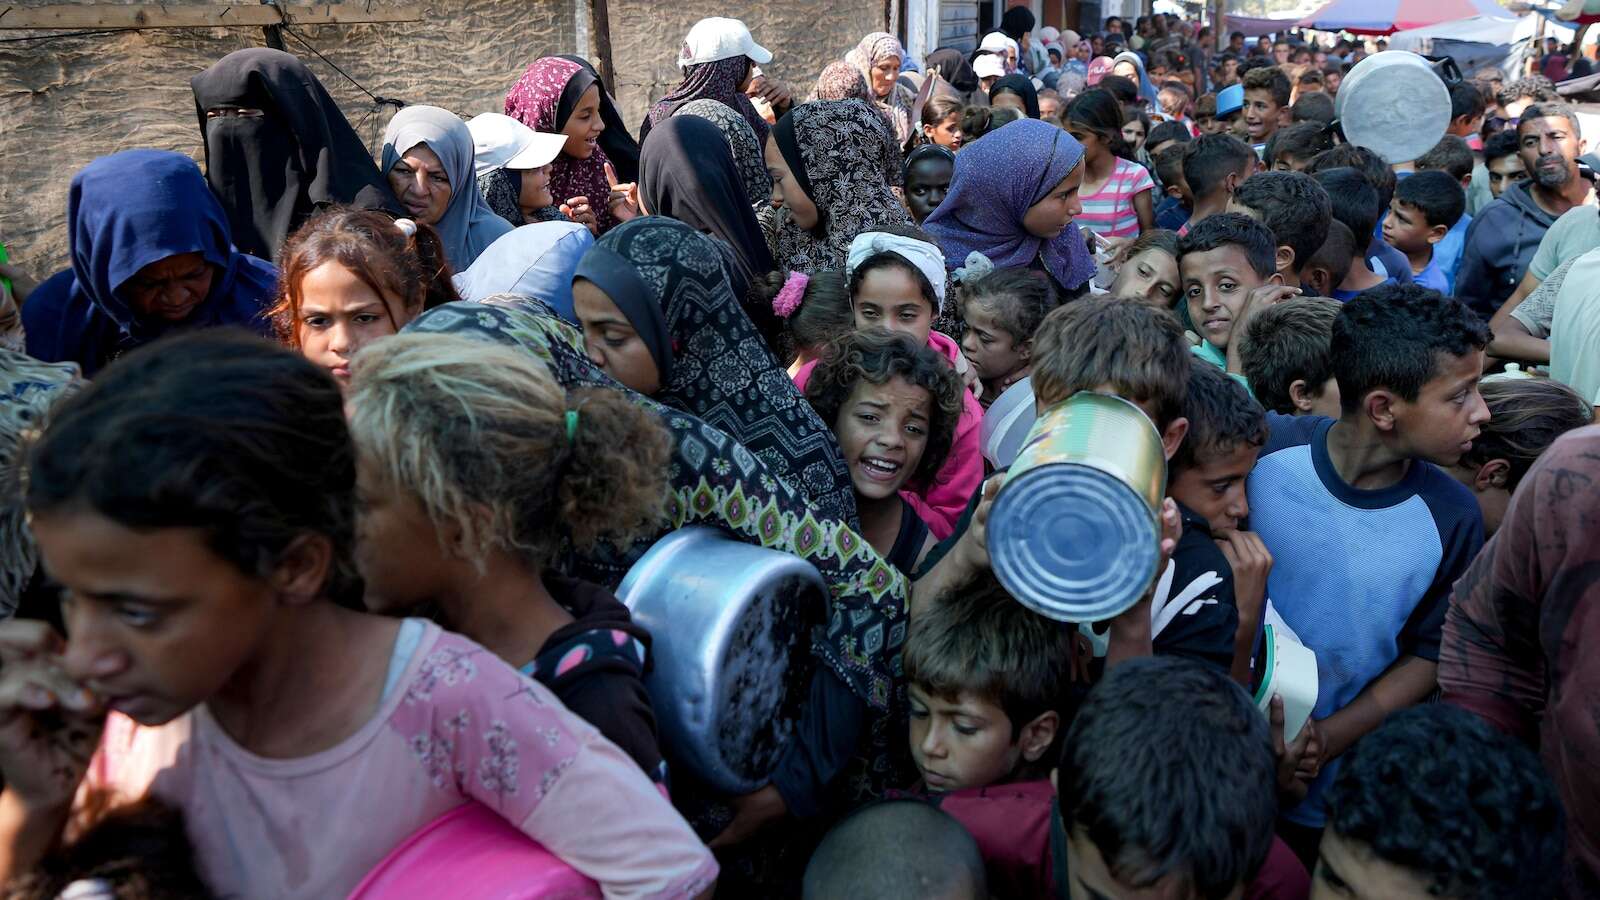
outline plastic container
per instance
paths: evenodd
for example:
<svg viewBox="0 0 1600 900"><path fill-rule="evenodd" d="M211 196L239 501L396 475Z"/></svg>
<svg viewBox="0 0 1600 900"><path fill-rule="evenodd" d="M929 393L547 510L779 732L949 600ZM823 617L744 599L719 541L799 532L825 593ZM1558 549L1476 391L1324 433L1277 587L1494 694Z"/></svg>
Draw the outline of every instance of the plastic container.
<svg viewBox="0 0 1600 900"><path fill-rule="evenodd" d="M1033 426L1036 417L1035 400L1032 392L1031 377L1026 377L1007 388L986 410L980 426L980 445L984 456L995 469L1003 469L1012 465Z"/></svg>
<svg viewBox="0 0 1600 900"><path fill-rule="evenodd" d="M347 900L410 900L417 897L446 896L459 900L588 900L603 897L599 886L482 805L469 802L442 815L407 838L386 857L354 889Z"/></svg>
<svg viewBox="0 0 1600 900"><path fill-rule="evenodd" d="M811 634L826 618L828 593L819 571L799 557L734 540L716 528L690 525L658 540L627 573L616 594L652 636L653 669L645 680L661 732L661 747L672 749L672 766L685 765L709 786L734 796L749 793L764 784L793 735L812 675Z"/></svg>
<svg viewBox="0 0 1600 900"><path fill-rule="evenodd" d="M1254 701L1263 714L1269 714L1270 699L1275 695L1282 697L1284 709L1284 740L1289 743L1297 737L1315 706L1319 687L1316 654L1272 623L1263 625L1263 655L1258 660L1260 678Z"/></svg>
<svg viewBox="0 0 1600 900"><path fill-rule="evenodd" d="M992 566L1001 583L1021 604L1058 621L1082 623L1111 619L1138 601L1157 576L1160 507L1166 484L1165 458L1158 430L1139 407L1117 396L1081 391L1039 417L995 499L987 528Z"/></svg>

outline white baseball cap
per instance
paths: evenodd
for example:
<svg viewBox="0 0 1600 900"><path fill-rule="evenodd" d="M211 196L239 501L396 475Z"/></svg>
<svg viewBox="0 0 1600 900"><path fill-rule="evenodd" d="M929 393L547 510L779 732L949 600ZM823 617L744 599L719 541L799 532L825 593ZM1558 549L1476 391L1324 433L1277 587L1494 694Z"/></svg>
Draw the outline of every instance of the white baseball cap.
<svg viewBox="0 0 1600 900"><path fill-rule="evenodd" d="M995 53L983 53L978 55L972 64L975 75L980 78L989 77L1001 77L1005 75L1005 63Z"/></svg>
<svg viewBox="0 0 1600 900"><path fill-rule="evenodd" d="M521 170L535 169L550 164L561 151L567 139L565 134L552 134L537 132L512 117L497 113L483 113L466 122L474 142L474 167L477 175L502 168Z"/></svg>
<svg viewBox="0 0 1600 900"><path fill-rule="evenodd" d="M758 64L768 64L772 59L771 51L755 43L747 26L740 20L721 17L709 17L701 20L692 27L686 37L677 64L682 67L741 56L746 56Z"/></svg>

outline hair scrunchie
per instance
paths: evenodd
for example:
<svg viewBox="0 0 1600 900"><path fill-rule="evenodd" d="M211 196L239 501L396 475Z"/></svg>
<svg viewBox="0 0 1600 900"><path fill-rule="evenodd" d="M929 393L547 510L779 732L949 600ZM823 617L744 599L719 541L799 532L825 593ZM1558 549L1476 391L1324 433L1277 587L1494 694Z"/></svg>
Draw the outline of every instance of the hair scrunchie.
<svg viewBox="0 0 1600 900"><path fill-rule="evenodd" d="M807 286L809 282L809 276L802 272L792 271L786 278L783 286L773 300L772 305L773 311L779 318L788 319L800 306Z"/></svg>
<svg viewBox="0 0 1600 900"><path fill-rule="evenodd" d="M965 265L954 270L953 275L955 281L960 284L964 284L970 279L975 280L983 277L993 272L994 264L989 258L979 251L974 250L969 253L965 261Z"/></svg>

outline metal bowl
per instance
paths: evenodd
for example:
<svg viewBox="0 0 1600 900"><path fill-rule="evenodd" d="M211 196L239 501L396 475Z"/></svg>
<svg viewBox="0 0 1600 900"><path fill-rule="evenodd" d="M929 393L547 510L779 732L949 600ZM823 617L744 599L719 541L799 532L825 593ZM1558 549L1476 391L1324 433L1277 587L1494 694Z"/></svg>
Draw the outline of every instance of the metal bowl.
<svg viewBox="0 0 1600 900"><path fill-rule="evenodd" d="M1336 99L1336 114L1348 142L1371 150L1390 164L1412 161L1431 150L1443 137L1449 125L1452 108L1448 90L1425 58L1408 51L1391 50L1367 57L1353 67L1341 83Z"/></svg>
<svg viewBox="0 0 1600 900"><path fill-rule="evenodd" d="M690 526L670 533L655 543L628 572L616 593L652 636L653 671L645 680L660 727L664 752L674 764L686 766L710 787L734 795L749 793L764 784L793 735L814 667L811 651L812 631L825 621L828 591L819 571L799 557L740 542L714 527Z"/></svg>
<svg viewBox="0 0 1600 900"><path fill-rule="evenodd" d="M1135 604L1155 579L1159 552L1159 512L1166 485L1165 457L1159 433L1141 409L1120 397L1081 391L1040 416L995 499L986 529L992 566L1000 582L1020 603L1050 618L1067 622L1095 622L1113 617Z"/></svg>

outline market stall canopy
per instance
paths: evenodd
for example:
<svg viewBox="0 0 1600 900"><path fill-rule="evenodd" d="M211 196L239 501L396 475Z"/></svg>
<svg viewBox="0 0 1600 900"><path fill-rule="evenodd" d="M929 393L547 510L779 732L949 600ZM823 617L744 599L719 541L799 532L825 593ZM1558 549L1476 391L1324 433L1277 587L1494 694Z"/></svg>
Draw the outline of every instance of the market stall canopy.
<svg viewBox="0 0 1600 900"><path fill-rule="evenodd" d="M1510 19L1513 15L1493 0L1332 0L1317 11L1299 21L1298 25L1325 31L1348 31L1352 33L1382 35L1480 16Z"/></svg>
<svg viewBox="0 0 1600 900"><path fill-rule="evenodd" d="M1284 33L1297 26L1298 22L1296 18L1267 18L1251 17L1229 14L1226 18L1226 33L1238 32L1250 38L1260 37L1264 35Z"/></svg>

